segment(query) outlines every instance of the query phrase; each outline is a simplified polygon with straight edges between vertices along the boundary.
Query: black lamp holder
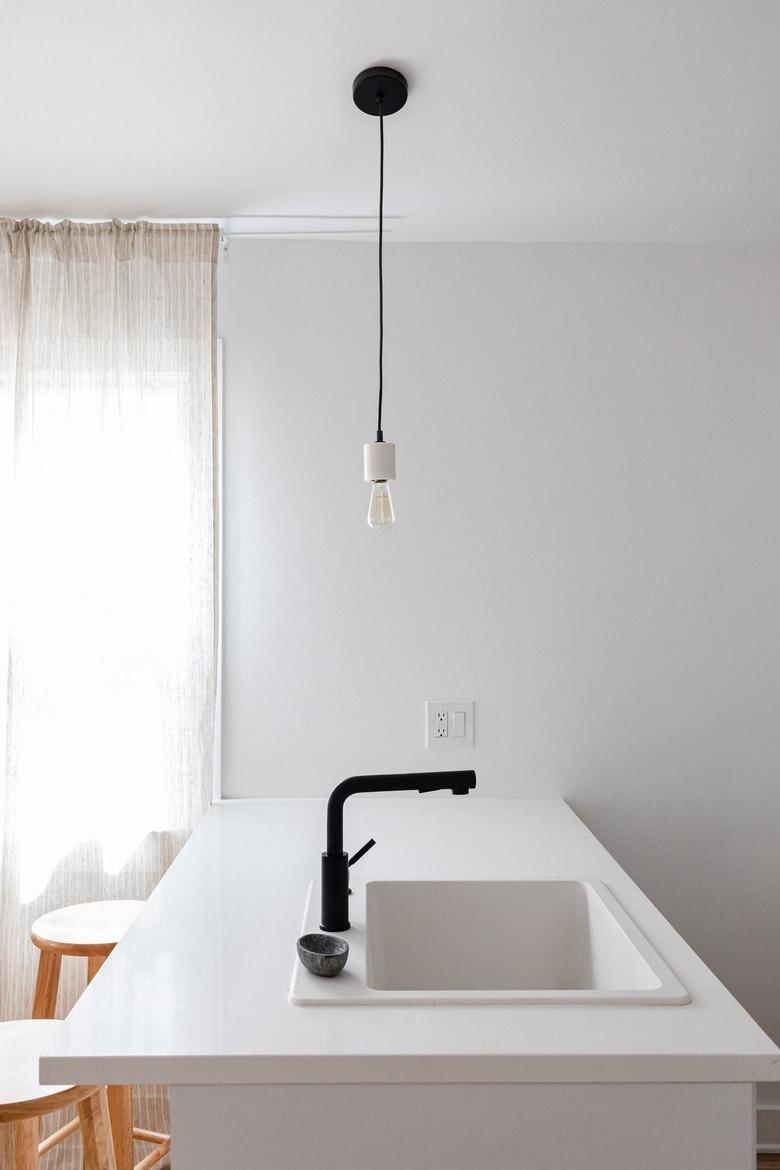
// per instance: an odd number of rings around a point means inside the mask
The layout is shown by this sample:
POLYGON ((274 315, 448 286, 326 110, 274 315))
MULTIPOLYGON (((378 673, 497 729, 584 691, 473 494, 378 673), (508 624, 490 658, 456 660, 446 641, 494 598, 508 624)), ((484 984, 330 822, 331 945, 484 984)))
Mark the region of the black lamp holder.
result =
POLYGON ((408 89, 406 78, 398 71, 387 66, 380 65, 368 68, 358 74, 353 83, 353 98, 356 105, 362 112, 375 116, 383 115, 388 116, 400 110, 406 104, 408 89))

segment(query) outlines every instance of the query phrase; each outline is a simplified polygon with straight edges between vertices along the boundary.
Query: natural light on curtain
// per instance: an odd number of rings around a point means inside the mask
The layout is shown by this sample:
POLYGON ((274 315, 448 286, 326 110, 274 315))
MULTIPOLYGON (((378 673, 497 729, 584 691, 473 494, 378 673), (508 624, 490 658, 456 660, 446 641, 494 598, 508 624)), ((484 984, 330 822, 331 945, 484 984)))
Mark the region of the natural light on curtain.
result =
POLYGON ((207 805, 211 786, 215 698, 217 613, 216 532, 215 286, 218 233, 214 225, 87 224, 0 220, 0 654, 0 737, 5 741, 1 820, 0 1011, 4 1017, 29 1014, 34 958, 28 935, 30 918, 54 906, 103 897, 145 897, 207 805))
MULTIPOLYGON (((187 432, 179 429, 178 398, 187 388, 186 375, 177 387, 177 373, 148 380, 139 393, 115 371, 109 398, 76 371, 74 376, 39 379, 30 433, 23 438, 11 498, 12 597, 10 605, 12 746, 17 775, 15 826, 19 844, 20 899, 28 903, 45 889, 56 865, 85 838, 101 844, 104 869, 116 874, 146 833, 178 826, 175 787, 183 763, 180 737, 199 733, 188 710, 193 648, 202 670, 209 647, 191 644, 201 634, 193 625, 191 570, 190 462, 187 432)), ((199 785, 203 768, 194 767, 189 780, 199 785)))

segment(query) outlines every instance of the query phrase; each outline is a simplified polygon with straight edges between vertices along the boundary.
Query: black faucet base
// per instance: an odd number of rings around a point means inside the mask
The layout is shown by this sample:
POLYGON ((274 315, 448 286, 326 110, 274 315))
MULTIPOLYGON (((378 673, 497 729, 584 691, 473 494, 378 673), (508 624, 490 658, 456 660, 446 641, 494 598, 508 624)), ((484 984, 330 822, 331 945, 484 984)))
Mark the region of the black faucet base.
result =
POLYGON ((322 853, 321 874, 322 901, 321 906, 321 929, 328 932, 342 932, 351 929, 348 915, 349 879, 348 854, 343 852, 332 856, 326 853, 322 853))

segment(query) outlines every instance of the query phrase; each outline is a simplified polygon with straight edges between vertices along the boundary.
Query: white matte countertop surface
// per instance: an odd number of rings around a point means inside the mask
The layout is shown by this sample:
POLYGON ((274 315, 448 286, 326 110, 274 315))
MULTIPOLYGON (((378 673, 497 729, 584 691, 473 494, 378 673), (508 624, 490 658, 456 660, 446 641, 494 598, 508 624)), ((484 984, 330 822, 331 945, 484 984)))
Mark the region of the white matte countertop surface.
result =
POLYGON ((386 798, 351 797, 345 805, 345 847, 352 853, 372 835, 378 844, 353 870, 353 883, 381 879, 601 877, 690 993, 693 1002, 684 1006, 551 1005, 302 1007, 289 1004, 288 993, 309 882, 318 875, 324 840, 325 801, 301 799, 230 801, 214 805, 123 939, 61 1027, 41 1064, 43 1082, 196 1084, 326 1082, 499 1082, 780 1081, 780 1052, 674 930, 562 800, 417 795, 386 798))

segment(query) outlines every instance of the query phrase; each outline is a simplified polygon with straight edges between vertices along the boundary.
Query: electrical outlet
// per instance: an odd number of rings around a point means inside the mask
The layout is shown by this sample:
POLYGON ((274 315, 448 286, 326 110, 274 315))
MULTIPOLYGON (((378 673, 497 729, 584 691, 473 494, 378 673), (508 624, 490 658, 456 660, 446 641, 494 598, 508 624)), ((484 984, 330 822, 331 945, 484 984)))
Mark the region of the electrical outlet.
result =
POLYGON ((427 701, 426 706, 426 748, 430 750, 457 750, 474 746, 474 702, 435 702, 427 701))

